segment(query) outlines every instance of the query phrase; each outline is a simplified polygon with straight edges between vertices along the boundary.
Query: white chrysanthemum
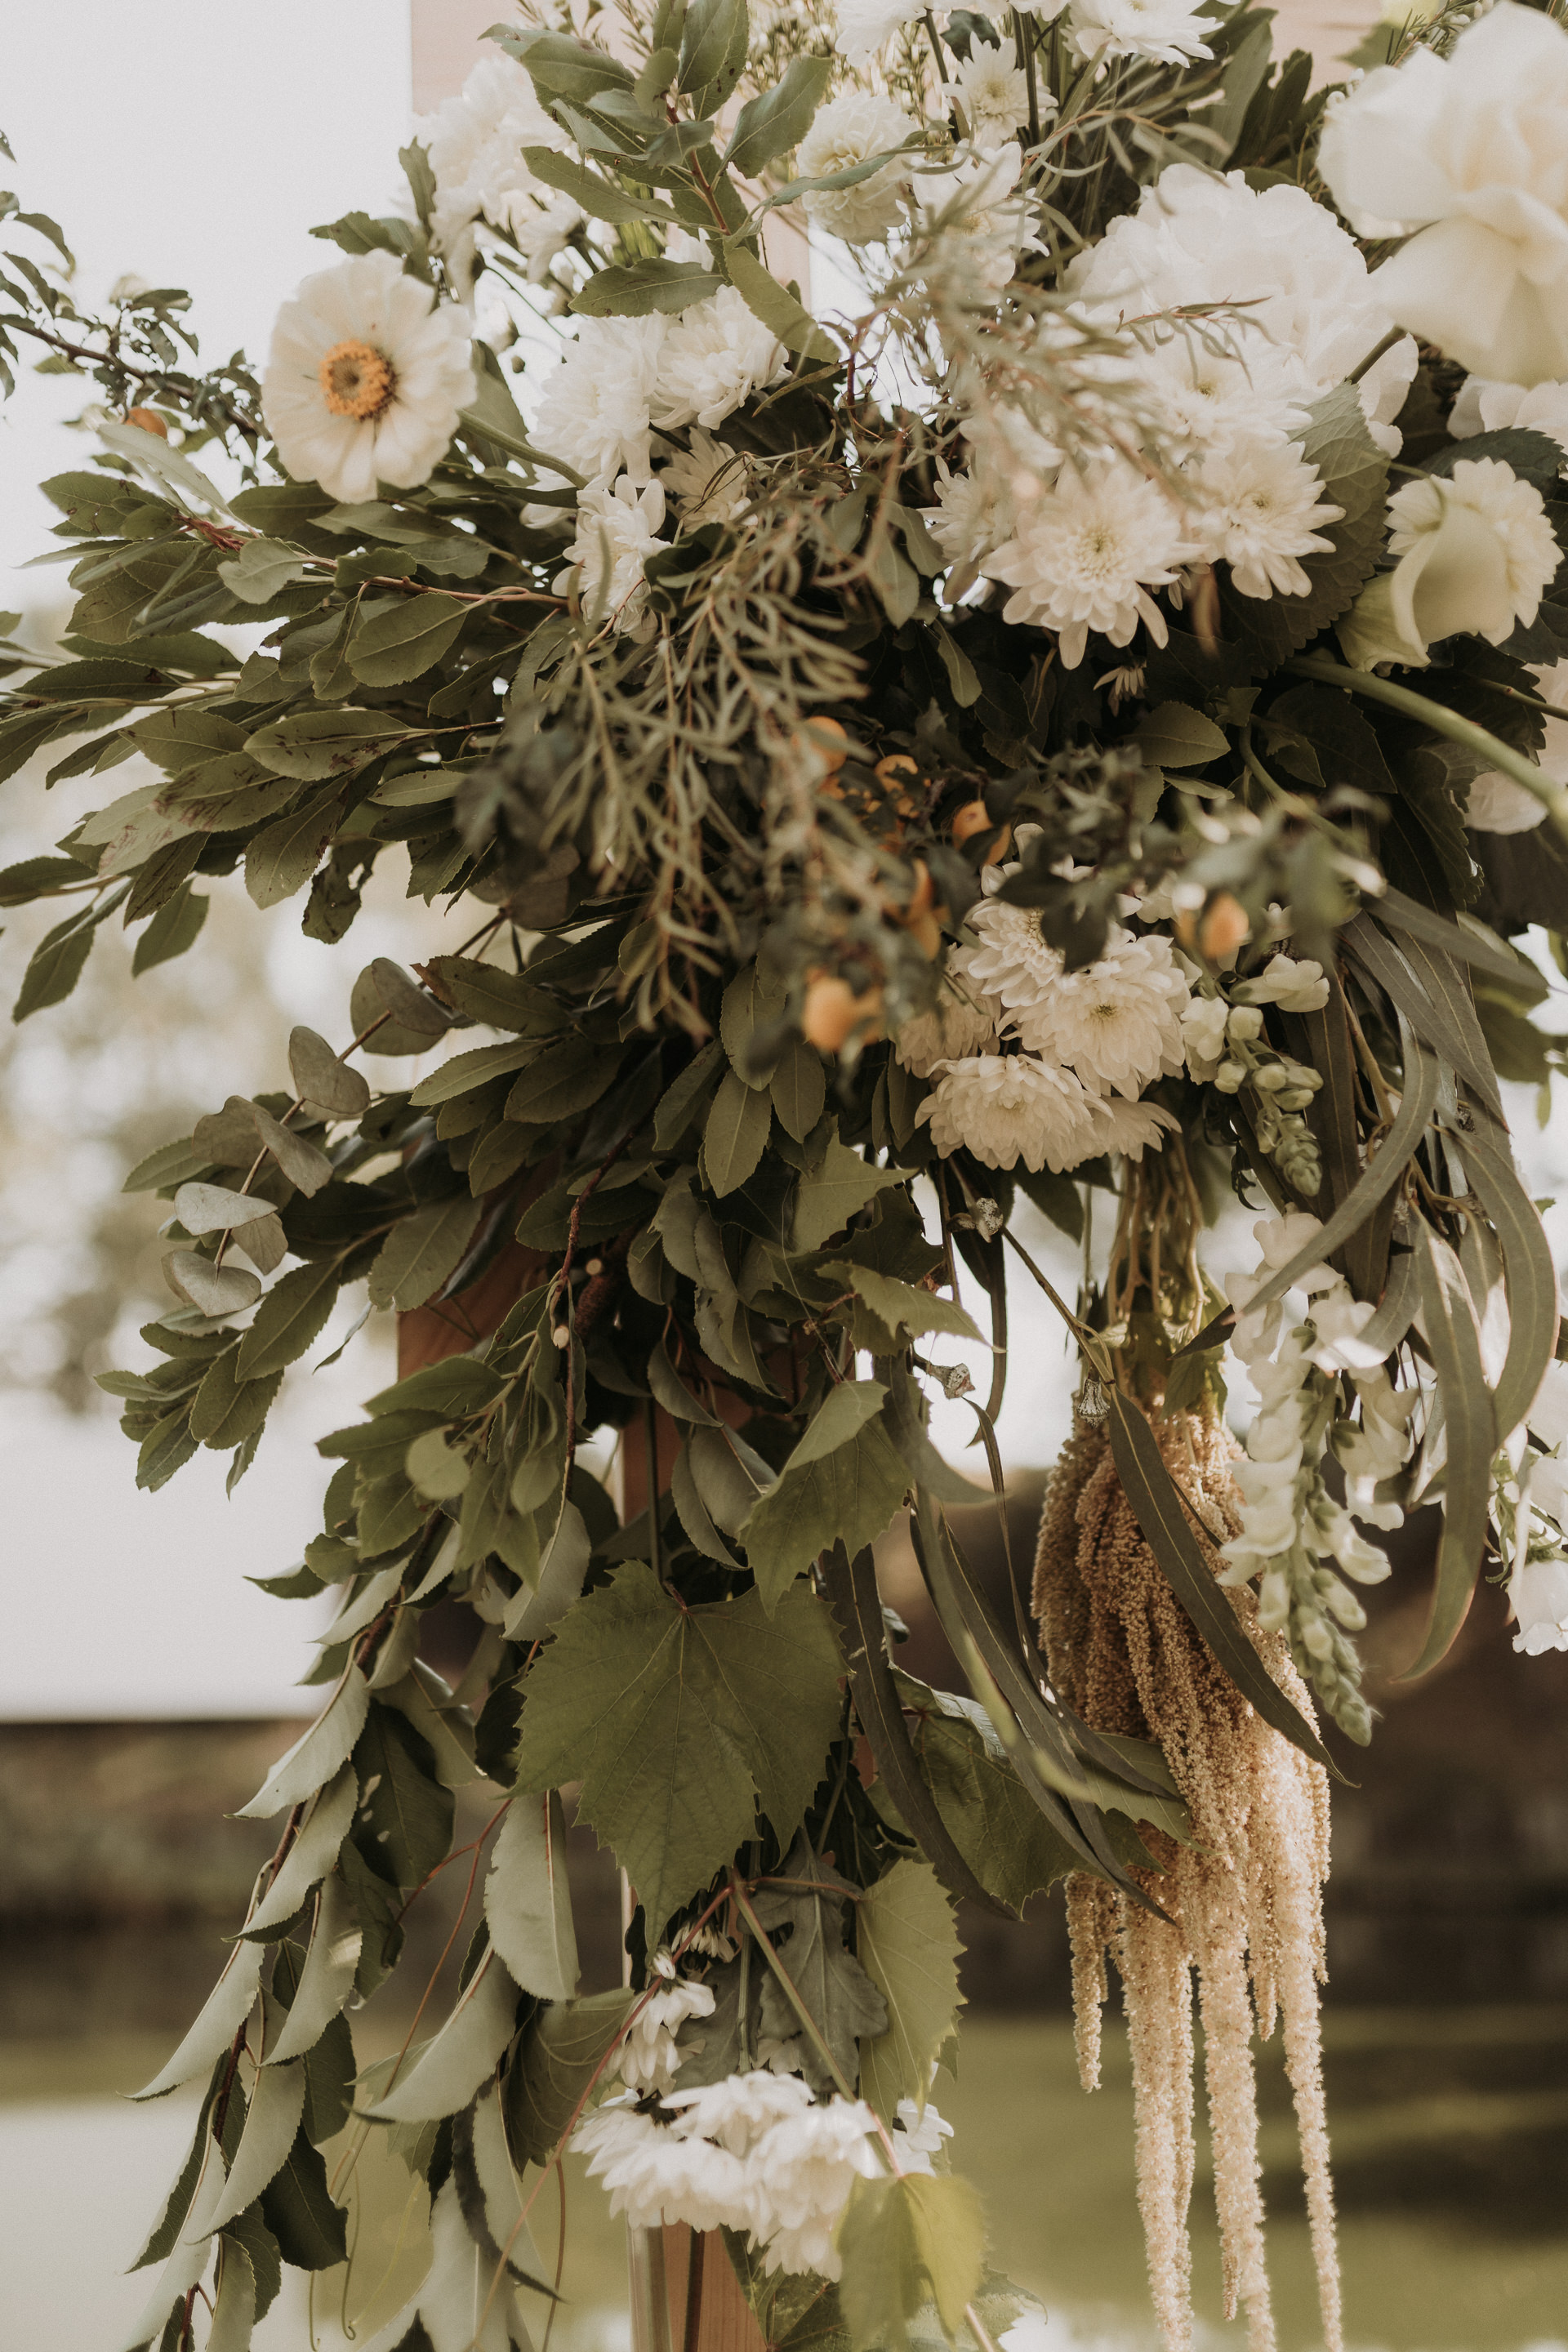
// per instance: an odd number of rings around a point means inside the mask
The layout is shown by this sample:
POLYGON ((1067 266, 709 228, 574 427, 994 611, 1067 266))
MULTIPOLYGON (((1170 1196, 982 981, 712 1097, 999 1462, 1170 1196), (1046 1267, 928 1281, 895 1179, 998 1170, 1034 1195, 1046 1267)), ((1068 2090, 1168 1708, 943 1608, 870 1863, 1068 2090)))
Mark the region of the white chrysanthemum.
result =
POLYGON ((1491 381, 1473 375, 1467 380, 1450 415, 1449 428, 1455 438, 1472 437, 1475 434, 1508 429, 1531 429, 1554 439, 1568 453, 1568 383, 1548 379, 1531 387, 1491 381))
POLYGON ((533 438, 539 447, 565 459, 588 479, 605 483, 623 469, 636 485, 650 480, 651 409, 668 320, 656 313, 646 318, 584 318, 548 382, 535 420, 533 438))
POLYGON ((315 480, 335 499, 350 504, 374 499, 378 480, 404 488, 426 481, 450 443, 461 413, 477 396, 468 327, 457 307, 434 303, 429 288, 404 273, 396 256, 374 251, 307 278, 278 314, 262 388, 262 412, 287 470, 297 480, 315 480))
POLYGON ((1038 242, 1032 235, 1033 213, 1027 199, 1013 194, 1022 171, 1022 150, 1016 139, 1000 145, 961 152, 961 160, 947 171, 918 174, 913 192, 925 226, 963 240, 963 274, 975 284, 997 291, 1013 275, 1020 251, 1038 242))
MULTIPOLYGON (((827 177, 901 147, 916 131, 914 121, 889 98, 871 92, 847 89, 820 108, 797 152, 797 174, 802 178, 827 177)), ((812 226, 853 245, 883 239, 900 217, 900 195, 911 175, 905 162, 898 157, 861 182, 846 189, 808 191, 804 200, 812 226)))
MULTIPOLYGON (((1232 303, 1248 306, 1224 323, 1244 363, 1257 366, 1260 389, 1272 392, 1281 357, 1297 364, 1294 394, 1310 401, 1342 382, 1384 337, 1393 322, 1355 243, 1327 208, 1299 187, 1281 184, 1255 192, 1239 171, 1222 177, 1190 165, 1173 165, 1143 192, 1136 210, 1111 221, 1103 238, 1070 265, 1066 280, 1073 292, 1131 318, 1193 304, 1232 303)), ((1415 351, 1402 352, 1388 383, 1413 362, 1415 351)), ((1378 406, 1385 383, 1376 365, 1378 406)))
POLYGON ((653 421, 663 430, 696 423, 710 430, 721 423, 753 391, 771 382, 785 361, 784 349, 734 288, 723 287, 712 297, 688 309, 670 323, 663 341, 652 404, 653 421))
MULTIPOLYGON (((961 65, 950 93, 962 108, 973 139, 982 146, 995 138, 1011 138, 1028 119, 1028 84, 1026 73, 1013 62, 1013 50, 973 44, 968 59, 961 65)), ((1055 111, 1055 101, 1047 91, 1038 102, 1043 117, 1055 111)))
POLYGON ((1142 620, 1158 646, 1167 643, 1167 624, 1147 591, 1173 582, 1177 567, 1197 553, 1183 516, 1171 496, 1122 463, 1096 464, 1087 474, 1065 467, 1053 487, 1021 513, 1014 538, 985 561, 983 570, 1015 591, 1003 609, 1005 620, 1056 629, 1064 667, 1081 663, 1091 629, 1119 646, 1127 644, 1142 620))
POLYGON ((1308 553, 1331 551, 1332 541, 1313 530, 1314 525, 1342 520, 1343 508, 1320 499, 1321 475, 1294 442, 1268 447, 1256 441, 1241 441, 1225 456, 1207 459, 1193 478, 1200 504, 1198 527, 1208 560, 1226 562, 1237 592, 1251 598, 1307 594, 1311 583, 1298 559, 1308 553))
POLYGON ((588 2158, 587 2171, 610 2192, 612 2214, 625 2213, 630 2227, 650 2228, 684 2222, 696 2231, 745 2227, 749 2210, 747 2171, 740 2157, 702 2137, 688 2137, 659 2125, 651 2116, 616 2103, 608 2103, 580 2124, 571 2138, 574 2150, 588 2158))
POLYGON ((676 448, 661 467, 659 478, 668 499, 675 501, 684 524, 690 529, 710 521, 726 522, 734 520, 748 503, 749 492, 743 458, 698 425, 689 431, 687 449, 676 448))
POLYGON ((663 2090, 670 2085, 679 2062, 674 2036, 686 2019, 712 2015, 715 1995, 706 1983, 676 1978, 666 1979, 663 1989, 654 1991, 636 2015, 616 2060, 621 2078, 628 2091, 663 2090))
POLYGON ((765 2272, 814 2273, 832 2281, 839 2277, 842 2264, 831 2240, 856 2178, 876 2178, 882 2168, 874 2146, 875 2120, 866 2103, 836 2096, 826 2105, 810 2106, 773 2125, 753 2147, 746 2168, 750 2183, 752 2234, 765 2249, 765 2272))
POLYGON ((576 589, 584 610, 600 621, 609 617, 616 633, 630 634, 643 620, 647 589, 643 565, 647 555, 668 545, 658 535, 664 520, 664 488, 657 480, 639 489, 624 475, 611 487, 595 486, 584 493, 578 508, 576 535, 566 552, 567 568, 554 583, 557 594, 576 589))
MULTIPOLYGON (((1514 780, 1493 770, 1479 776, 1470 783, 1465 822, 1474 830, 1500 834, 1514 834, 1534 829, 1546 814, 1543 803, 1514 780)), ((1560 786, 1568 785, 1568 659, 1549 667, 1536 667, 1531 673, 1539 698, 1563 712, 1563 718, 1549 717, 1544 720, 1545 740, 1533 756, 1546 780, 1560 786)))
POLYGON ((898 1030, 894 1042, 897 1057, 915 1076, 926 1077, 939 1061, 960 1058, 992 1049, 996 1042, 996 1016, 1001 1010, 994 999, 973 1002, 963 990, 944 990, 935 1007, 910 1019, 898 1030))
POLYGON ((1454 508, 1466 509, 1487 525, 1501 552, 1510 620, 1499 614, 1493 625, 1480 631, 1495 645, 1503 642, 1515 624, 1534 621, 1542 596, 1558 569, 1563 555, 1539 490, 1501 460, 1483 458, 1456 461, 1446 481, 1428 475, 1405 484, 1389 497, 1390 551, 1398 558, 1414 551, 1426 534, 1439 530, 1454 508))
POLYGON ((1135 374, 1158 401, 1166 436, 1176 457, 1222 456, 1243 443, 1279 445, 1307 423, 1310 391, 1301 364, 1294 355, 1264 343, 1256 334, 1247 338, 1221 321, 1201 334, 1195 323, 1160 336, 1152 347, 1138 346, 1135 374), (1214 346, 1221 340, 1232 345, 1237 356, 1214 346))
POLYGON ((710 2139, 734 2156, 743 2157, 772 2126, 812 2105, 812 2093, 799 2076, 781 2076, 760 2067, 744 2075, 731 2075, 710 2084, 670 2092, 660 2104, 679 2116, 673 2129, 682 2137, 698 2136, 710 2139))
POLYGON ((1140 1162, 1146 1149, 1163 1150, 1165 1133, 1177 1131, 1180 1122, 1169 1110, 1150 1102, 1113 1097, 1100 1100, 1100 1116, 1097 1118, 1093 1150, 1096 1154, 1121 1155, 1140 1162))
POLYGON ((987 467, 952 473, 942 459, 937 460, 937 506, 921 509, 922 517, 938 546, 952 566, 975 566, 1011 537, 1016 524, 1017 508, 1004 482, 987 467))
POLYGON ((432 227, 436 248, 461 261, 471 242, 471 226, 480 217, 494 226, 516 230, 532 215, 543 192, 521 159, 524 148, 567 149, 570 139, 540 105, 531 77, 520 63, 493 49, 474 64, 460 91, 416 126, 416 135, 426 146, 436 186, 432 227))
POLYGON ((1122 57, 1176 65, 1211 56, 1205 36, 1214 26, 1191 11, 1183 0, 1070 0, 1069 19, 1076 47, 1085 58, 1108 61, 1122 57))
POLYGON ((961 1145, 987 1166, 1009 1170, 1020 1160, 1036 1173, 1047 1167, 1059 1173, 1106 1149, 1109 1106, 1069 1072, 1025 1054, 976 1055, 936 1065, 931 1074, 937 1083, 917 1111, 917 1121, 929 1123, 934 1146, 944 1158, 961 1145))
POLYGON ((977 943, 958 948, 952 960, 955 977, 982 1002, 997 1002, 1008 1016, 1034 1006, 1058 980, 1063 970, 1063 957, 1043 936, 1038 909, 1013 905, 995 894, 1003 880, 1020 870, 1016 863, 1001 870, 990 869, 982 878, 983 898, 970 910, 967 919, 977 943))
POLYGON ((919 15, 919 9, 906 5, 906 0, 838 0, 834 46, 852 65, 862 66, 868 63, 900 27, 919 15))
POLYGON ((1062 972, 1034 1003, 1015 1013, 1012 1023, 1026 1048, 1069 1066, 1093 1092, 1135 1097, 1156 1077, 1179 1072, 1184 1064, 1181 1016, 1190 998, 1189 984, 1175 961, 1170 940, 1162 934, 1136 935, 1120 926, 1112 926, 1100 958, 1080 970, 1062 972))

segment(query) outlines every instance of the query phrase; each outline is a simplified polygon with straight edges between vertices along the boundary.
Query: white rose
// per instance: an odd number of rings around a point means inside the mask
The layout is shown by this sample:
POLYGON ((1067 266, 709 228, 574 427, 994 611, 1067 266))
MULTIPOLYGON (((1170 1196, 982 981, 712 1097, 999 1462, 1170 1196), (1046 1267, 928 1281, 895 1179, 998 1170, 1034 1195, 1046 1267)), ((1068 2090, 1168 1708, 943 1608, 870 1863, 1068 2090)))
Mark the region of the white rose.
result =
POLYGON ((1373 286, 1399 322, 1470 369, 1525 385, 1568 376, 1568 34, 1547 15, 1503 1, 1462 35, 1447 60, 1419 47, 1399 67, 1374 70, 1331 114, 1322 134, 1319 165, 1338 205, 1363 236, 1418 233, 1373 275, 1373 286))
POLYGON ((1400 559, 1394 571, 1374 576, 1335 627, 1347 660, 1364 669, 1382 660, 1426 667, 1430 645, 1453 635, 1474 634, 1500 646, 1519 623, 1533 621, 1542 594, 1562 557, 1540 493, 1500 460, 1458 460, 1448 479, 1429 475, 1406 484, 1390 499, 1391 551, 1400 559))

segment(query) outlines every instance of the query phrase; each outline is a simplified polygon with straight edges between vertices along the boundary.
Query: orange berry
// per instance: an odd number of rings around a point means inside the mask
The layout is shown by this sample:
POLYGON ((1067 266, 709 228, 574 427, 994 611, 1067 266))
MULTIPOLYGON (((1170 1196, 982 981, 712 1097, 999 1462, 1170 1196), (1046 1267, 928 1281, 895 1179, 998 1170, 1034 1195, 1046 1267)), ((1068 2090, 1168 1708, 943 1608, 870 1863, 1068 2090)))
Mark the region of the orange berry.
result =
POLYGON ((127 411, 124 422, 164 439, 168 438, 168 428, 162 417, 155 411, 143 406, 134 406, 127 411))
POLYGON ((903 782, 906 776, 915 787, 920 783, 920 771, 915 761, 907 754, 889 754, 876 764, 874 773, 894 803, 899 814, 907 818, 920 813, 920 803, 903 782))
POLYGON ((975 798, 962 805, 955 814, 951 823, 951 835, 954 844, 959 845, 980 832, 990 829, 993 822, 983 798, 975 798))
POLYGON ((1205 912, 1197 934, 1200 951, 1212 963, 1235 953, 1251 935, 1251 923, 1244 908, 1232 894, 1221 891, 1211 902, 1205 912))
POLYGON ((854 1030, 867 1023, 875 1023, 883 1006, 882 990, 874 987, 862 995, 857 995, 844 978, 819 972, 811 978, 806 992, 802 1024, 803 1033, 807 1042, 824 1052, 837 1054, 854 1030))

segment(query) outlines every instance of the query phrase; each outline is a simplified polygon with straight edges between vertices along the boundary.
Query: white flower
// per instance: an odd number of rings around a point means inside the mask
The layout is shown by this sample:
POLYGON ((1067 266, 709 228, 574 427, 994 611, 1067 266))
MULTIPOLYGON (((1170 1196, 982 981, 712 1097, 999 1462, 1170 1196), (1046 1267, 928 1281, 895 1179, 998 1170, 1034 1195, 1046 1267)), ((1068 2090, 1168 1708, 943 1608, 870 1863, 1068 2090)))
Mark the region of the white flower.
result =
POLYGON ((668 328, 662 345, 652 404, 653 420, 662 430, 697 423, 711 431, 753 391, 772 381, 786 359, 784 348, 733 287, 725 286, 713 296, 683 311, 668 328))
POLYGON ((477 218, 516 232, 531 218, 540 199, 550 198, 521 161, 523 148, 565 150, 570 139, 540 105, 531 77, 520 63, 492 48, 473 66, 459 95, 447 99, 432 116, 418 123, 416 135, 425 143, 436 185, 432 226, 435 247, 461 263, 472 249, 471 226, 477 218))
POLYGON ((1478 634, 1500 646, 1519 623, 1534 621, 1542 594, 1558 568, 1562 554, 1539 491, 1500 460, 1457 460, 1448 478, 1426 475, 1405 485, 1389 499, 1391 552, 1400 560, 1393 572, 1375 575, 1335 627, 1347 658, 1362 668, 1385 659, 1425 667, 1430 645, 1456 634, 1478 634))
MULTIPOLYGON (((1028 119, 1028 85, 1026 73, 1014 63, 1011 50, 973 43, 968 59, 962 64, 950 93, 962 108, 973 140, 984 145, 993 136, 1011 137, 1028 119)), ((1054 112, 1055 102, 1046 92, 1042 113, 1054 112)))
POLYGON ((1568 1562, 1559 1558, 1530 1562, 1516 1570, 1509 1587, 1510 1601, 1520 1629, 1512 1644, 1516 1651, 1534 1657, 1549 1651, 1568 1651, 1568 1562))
MULTIPOLYGON (((1545 803, 1511 778, 1491 770, 1475 778, 1469 786, 1465 821, 1472 829, 1497 834, 1512 834, 1531 830, 1543 822, 1545 803)), ((1533 755, 1545 779, 1559 785, 1568 785, 1568 661, 1561 661, 1550 667, 1535 667, 1532 673, 1539 696, 1564 711, 1564 717, 1544 719, 1545 739, 1542 749, 1533 755)))
POLYGON ((959 989, 944 990, 934 1008, 910 1019, 898 1030, 894 1042, 898 1060, 916 1076, 927 1077, 939 1061, 963 1057, 994 1048, 996 1042, 995 1014, 1000 1009, 993 1000, 973 1001, 959 989))
POLYGON ((906 2172, 932 2170, 930 2159, 941 2151, 942 2141, 953 2136, 953 2126, 942 2116, 929 2098, 922 2110, 912 2099, 903 2098, 897 2103, 896 2116, 902 2134, 899 2146, 900 2161, 906 2172))
POLYGON ((1371 438, 1381 451, 1391 458, 1399 457, 1404 438, 1394 422, 1402 410, 1419 365, 1419 348, 1414 338, 1406 335, 1373 362, 1356 383, 1356 391, 1371 438))
POLYGON ((629 2091, 668 2088, 679 2063, 675 2032, 687 2018, 710 2016, 714 2008, 714 1995, 708 1984, 677 1978, 651 1994, 638 2012, 627 2032, 617 2060, 621 2079, 629 2091))
POLYGON ((905 5, 905 0, 838 0, 834 47, 854 65, 865 65, 874 58, 895 31, 919 15, 919 9, 905 5))
POLYGON ((1568 452, 1568 383, 1547 380, 1530 387, 1491 381, 1472 374, 1467 380, 1450 415, 1449 428, 1455 438, 1465 438, 1479 433, 1509 429, 1530 429, 1553 438, 1568 452))
POLYGON ((467 322, 456 306, 436 304, 429 288, 404 273, 395 255, 374 251, 308 278, 279 312, 262 388, 262 412, 287 470, 297 480, 314 480, 341 502, 362 503, 374 499, 378 480, 405 488, 426 481, 449 445, 462 411, 478 393, 467 322))
MULTIPOLYGON (((1280 184, 1255 192, 1239 171, 1223 177, 1185 164, 1170 166, 1142 194, 1135 211, 1112 220, 1103 239, 1070 265, 1066 280, 1073 291, 1129 319, 1191 304, 1232 303, 1248 306, 1223 322, 1225 332, 1255 379, 1261 402, 1286 394, 1309 403, 1343 380, 1382 339, 1393 322, 1354 242, 1325 206, 1299 187, 1280 184)), ((1395 367, 1414 361, 1414 346, 1395 367)))
POLYGON ((1033 1003, 1018 1007, 1009 1022, 1026 1048, 1071 1066, 1092 1092, 1135 1097, 1156 1077, 1181 1070, 1184 1057, 1181 1015, 1189 1000, 1189 983, 1176 965, 1170 940, 1162 934, 1139 935, 1112 925, 1100 958, 1080 970, 1061 972, 1033 1003))
POLYGON ((696 425, 688 432, 689 449, 676 448, 663 464, 659 478, 668 499, 675 500, 686 527, 694 528, 710 521, 726 522, 734 520, 747 505, 750 494, 743 458, 696 425))
POLYGON ((1530 1430, 1548 1446, 1561 1446, 1568 1440, 1568 1365, 1554 1358, 1549 1364, 1527 1416, 1530 1430))
POLYGON ((874 2178, 882 2170, 874 2145, 875 2119, 864 2102, 836 2097, 826 2105, 808 2107, 773 2125, 752 2149, 747 2168, 750 2182, 752 2234, 765 2248, 764 2271, 814 2272, 831 2281, 839 2278, 841 2268, 832 2234, 857 2177, 874 2178))
MULTIPOLYGON (((992 889, 969 911, 968 921, 979 944, 958 949, 952 959, 954 971, 982 999, 995 998, 1009 1013, 1034 1006, 1058 981, 1064 968, 1061 954, 1044 939, 1037 909, 1016 906, 994 895, 992 889)), ((1016 863, 1003 869, 997 882, 1021 870, 1016 863)), ((983 877, 983 889, 992 877, 983 877)))
POLYGON ((1360 1337, 1377 1309, 1372 1302, 1353 1300, 1346 1285, 1341 1283, 1313 1305, 1312 1319, 1317 1337, 1310 1349, 1311 1360, 1320 1370, 1362 1372, 1373 1370, 1382 1361, 1384 1352, 1360 1337))
POLYGON ((1195 1081, 1206 1082, 1214 1077, 1224 1052, 1228 1008, 1223 998, 1193 996, 1181 1013, 1183 1046, 1189 1072, 1195 1081))
POLYGON ((745 2227, 749 2210, 747 2172, 740 2157, 702 2137, 689 2137, 661 2126, 653 2116, 616 2103, 607 2103, 578 2126, 570 2142, 574 2151, 588 2156, 587 2170, 611 2192, 611 2213, 625 2213, 630 2227, 645 2228, 684 2222, 695 2230, 745 2227))
POLYGON ((1164 1134, 1177 1130, 1180 1123, 1172 1113, 1152 1103, 1114 1097, 1099 1099, 1094 1142, 1095 1152, 1123 1156, 1136 1162, 1141 1160, 1145 1149, 1163 1150, 1164 1134))
POLYGON ((1400 67, 1377 68, 1332 110, 1323 125, 1319 165, 1340 208, 1362 235, 1375 238, 1419 231, 1375 273, 1373 287, 1399 322, 1468 368, 1525 385, 1568 376, 1568 37, 1552 16, 1503 1, 1463 33, 1446 59, 1417 47, 1400 67))
POLYGON ((557 594, 575 586, 584 607, 599 621, 610 616, 617 633, 631 633, 642 622, 646 599, 645 558, 668 544, 658 536, 664 520, 664 488, 657 480, 639 489, 624 475, 611 488, 595 487, 584 492, 577 509, 577 534, 565 553, 569 569, 555 581, 557 594))
POLYGON ((1114 1105, 1089 1091, 1073 1073, 1024 1054, 982 1055, 935 1064, 931 1073, 937 1083, 917 1112, 917 1121, 929 1122, 937 1150, 944 1156, 963 1145, 985 1165, 1008 1170, 1019 1161, 1037 1172, 1047 1167, 1058 1173, 1106 1150, 1117 1150, 1137 1158, 1170 1117, 1146 1105, 1114 1105), (1119 1116, 1124 1110, 1146 1115, 1130 1119, 1119 1116))
POLYGON ((534 284, 542 283, 551 265, 588 217, 574 199, 563 194, 554 194, 543 207, 522 214, 513 224, 513 234, 519 248, 529 258, 528 278, 534 284))
POLYGON ((1083 658, 1091 628, 1119 646, 1130 642, 1142 619, 1159 646, 1167 642, 1168 625, 1147 590, 1173 583, 1178 566, 1196 554, 1184 519, 1172 498, 1125 463, 1097 463, 1086 473, 1065 467, 1055 486, 1021 512, 1014 538, 985 560, 983 569, 1015 590, 1004 608, 1005 620, 1057 629, 1063 667, 1075 667, 1083 658))
POLYGON ((954 567, 973 567, 1011 537, 1016 524, 1016 505, 1004 483, 988 467, 953 473, 941 458, 937 462, 937 506, 920 510, 942 552, 954 567))
POLYGON ((1331 986, 1320 962, 1306 959, 1296 960, 1279 950, 1261 971, 1237 985, 1231 993, 1236 1003, 1257 1006, 1273 1003, 1289 1013, 1304 1013, 1320 1010, 1328 1003, 1331 986))
POLYGON ((1298 560, 1304 553, 1331 551, 1332 541, 1313 531, 1312 525, 1343 519, 1343 508, 1320 499, 1320 474, 1293 442, 1273 446, 1251 440, 1238 442, 1226 456, 1212 457, 1196 471, 1195 486, 1201 504, 1200 530, 1209 561, 1225 560, 1239 594, 1264 599, 1274 593, 1301 595, 1310 592, 1310 581, 1298 560))
POLYGON ((812 2092, 797 2076, 780 2076, 760 2068, 743 2075, 731 2075, 713 2084, 669 2093, 660 2104, 679 2117, 673 2128, 679 2136, 709 2138, 734 2156, 744 2157, 772 2126, 812 2105, 812 2092))
POLYGON ((591 481, 606 482, 623 469, 636 485, 651 478, 650 416, 668 320, 655 313, 647 318, 586 318, 548 381, 533 425, 536 446, 565 459, 591 481))
POLYGON ((1204 36, 1214 26, 1189 10, 1184 0, 1070 0, 1069 18, 1077 48, 1086 58, 1099 60, 1130 58, 1177 65, 1211 55, 1204 36))
POLYGON ((1247 335, 1243 324, 1215 320, 1201 331, 1195 321, 1166 333, 1156 329, 1157 341, 1134 344, 1134 372, 1160 404, 1163 425, 1175 457, 1220 457, 1240 443, 1279 445, 1308 422, 1303 372, 1294 355, 1265 343, 1258 334, 1247 335), (1214 347, 1223 341, 1234 347, 1228 352, 1214 347))
MULTIPOLYGON (((915 134, 916 123, 891 99, 871 92, 847 89, 820 108, 797 152, 797 174, 802 178, 827 177, 901 146, 915 134)), ((859 184, 843 189, 809 191, 803 201, 813 226, 854 245, 882 239, 899 219, 900 193, 910 176, 906 162, 893 159, 859 184)))

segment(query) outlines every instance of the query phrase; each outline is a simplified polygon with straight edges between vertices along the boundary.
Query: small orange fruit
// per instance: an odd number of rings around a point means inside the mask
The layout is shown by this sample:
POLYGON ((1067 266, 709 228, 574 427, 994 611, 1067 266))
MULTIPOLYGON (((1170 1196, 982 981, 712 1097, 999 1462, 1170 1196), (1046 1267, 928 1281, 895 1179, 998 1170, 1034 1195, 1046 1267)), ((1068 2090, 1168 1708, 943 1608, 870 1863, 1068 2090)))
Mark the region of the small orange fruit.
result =
POLYGON ((823 1052, 837 1054, 852 1033, 865 1023, 875 1023, 882 1009, 883 991, 876 987, 858 996, 844 978, 817 971, 808 982, 801 1026, 806 1041, 823 1052))
POLYGON ((1239 901, 1230 892, 1221 891, 1209 902, 1199 919, 1190 909, 1178 914, 1174 927, 1179 941, 1190 949, 1194 943, 1205 959, 1214 963, 1236 952, 1251 935, 1251 923, 1239 901))
MULTIPOLYGON (((963 804, 955 814, 951 824, 951 834, 955 845, 960 845, 982 832, 992 828, 994 824, 984 799, 977 798, 963 804)), ((984 864, 990 866, 999 863, 1006 856, 1011 846, 1012 832, 1011 825, 1005 824, 997 828, 996 838, 985 854, 984 864)))
POLYGON ((124 423, 167 439, 168 428, 162 417, 153 409, 142 406, 134 406, 127 411, 124 423))

